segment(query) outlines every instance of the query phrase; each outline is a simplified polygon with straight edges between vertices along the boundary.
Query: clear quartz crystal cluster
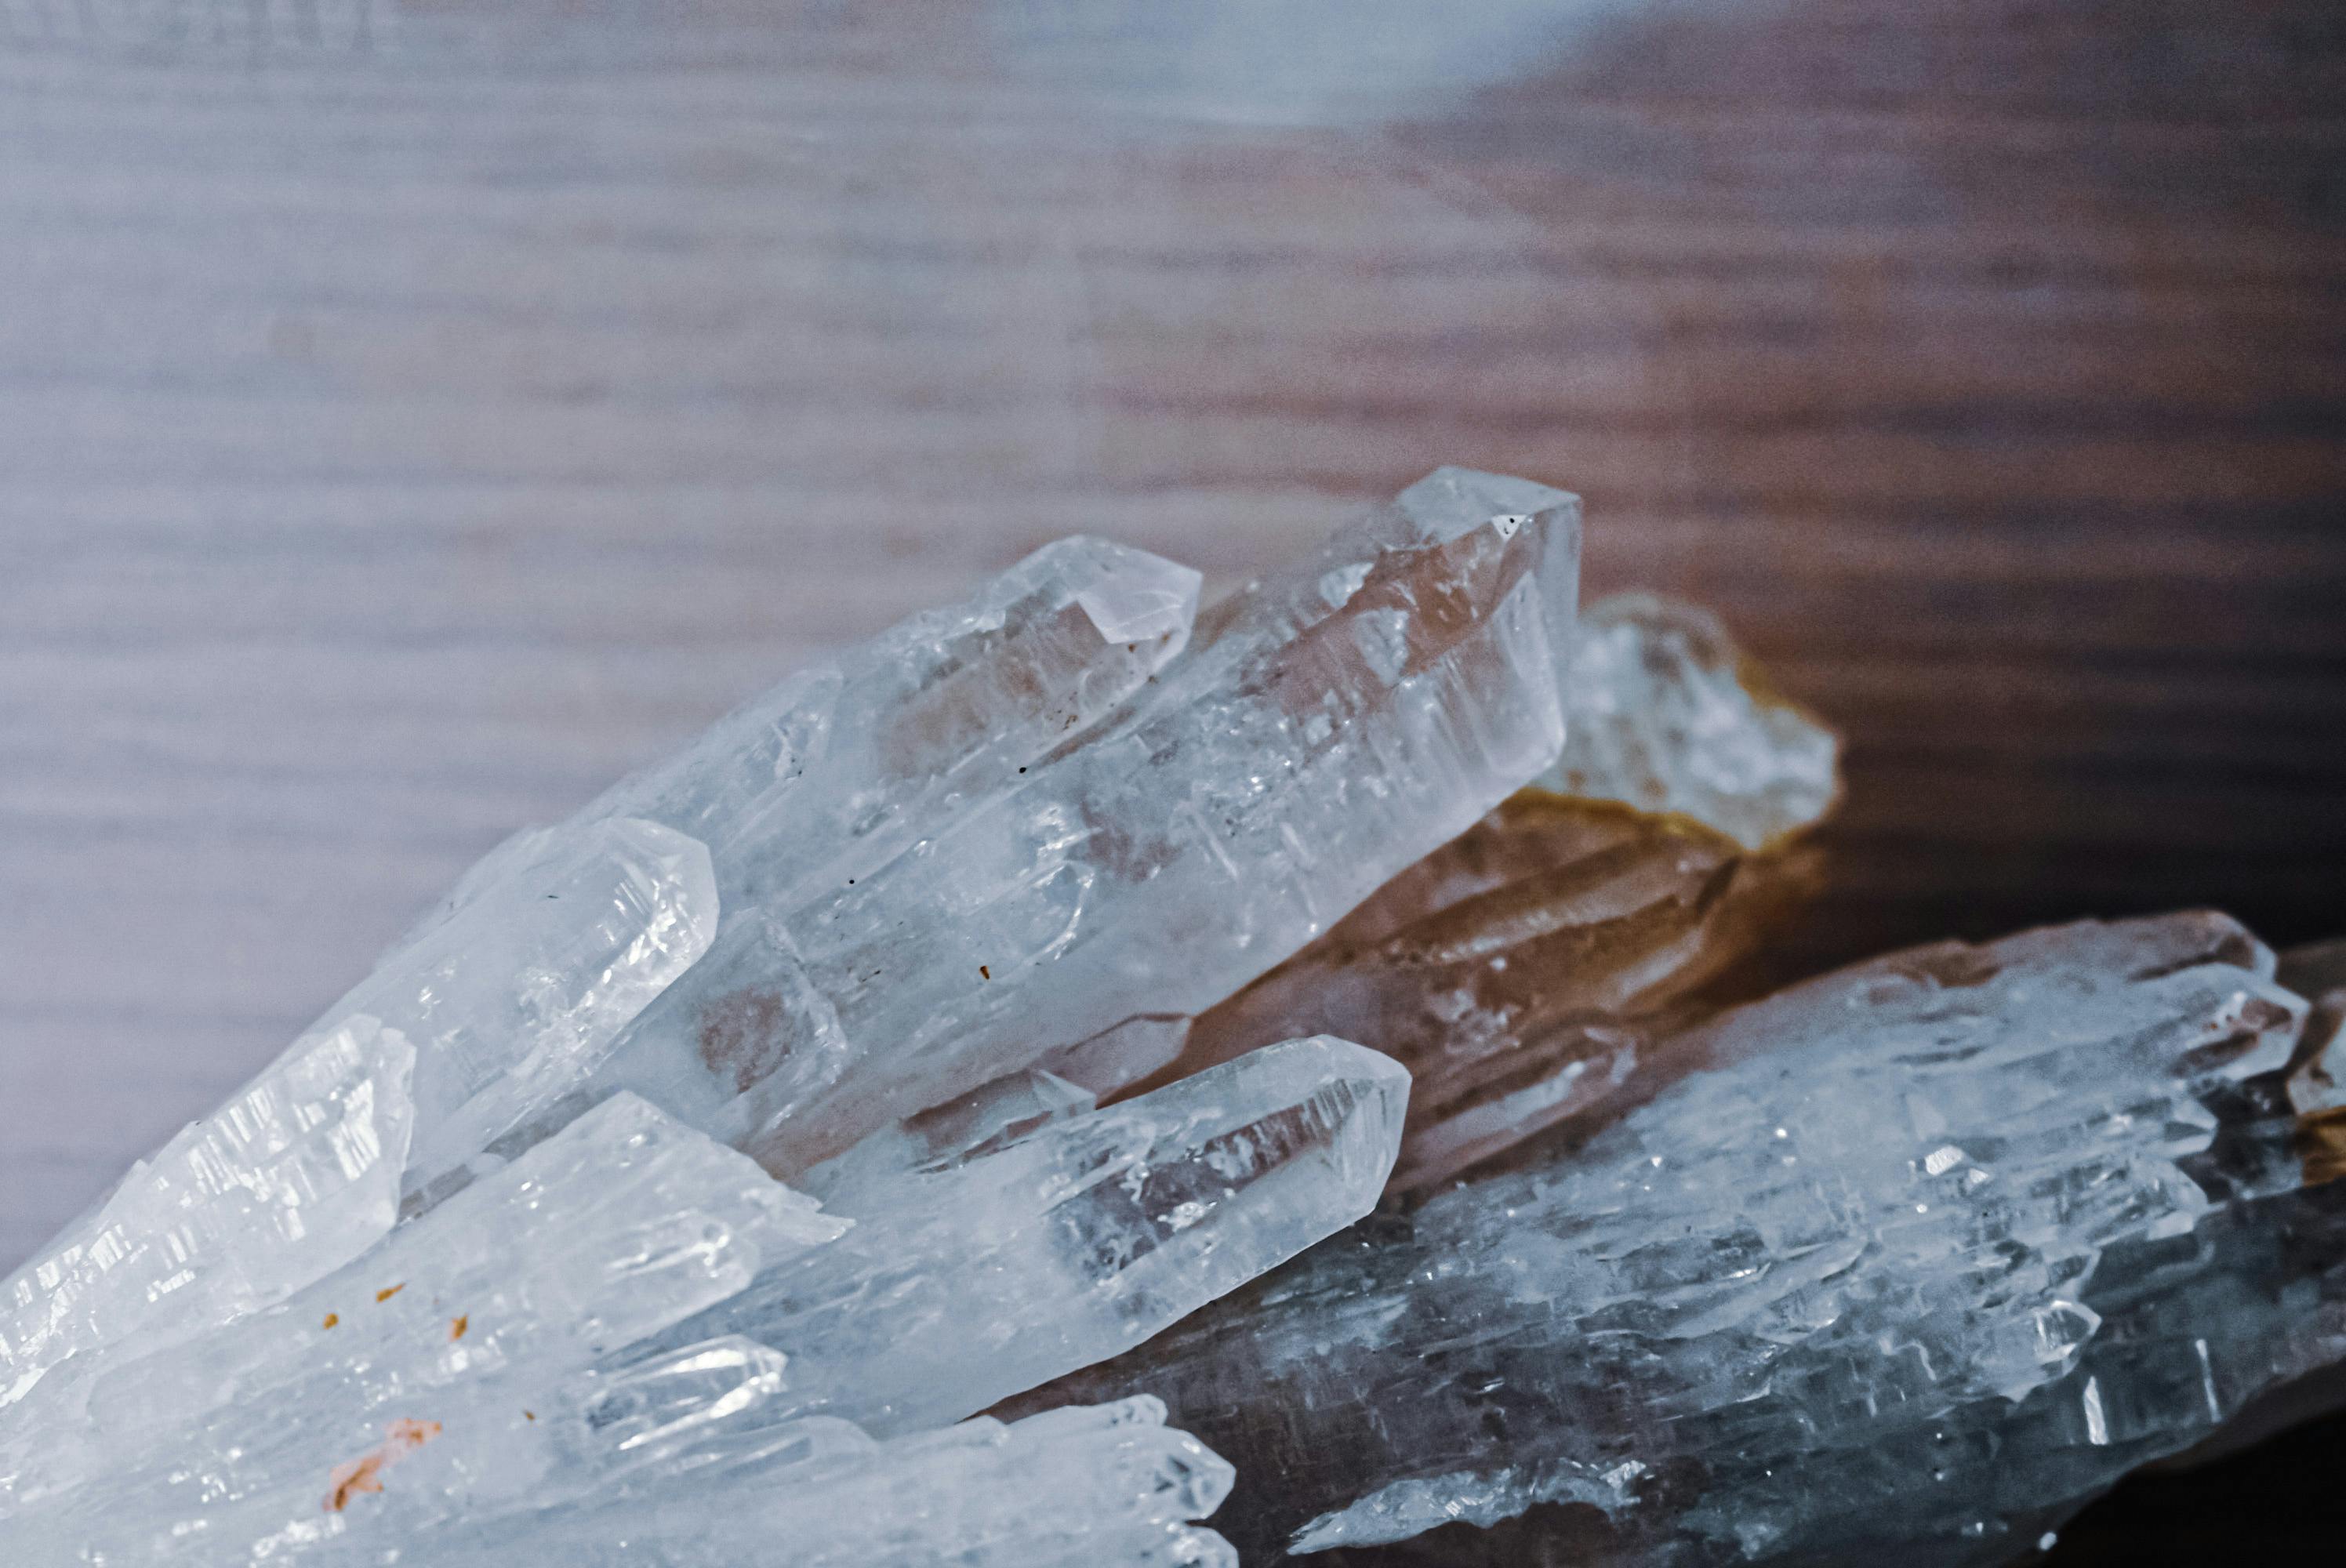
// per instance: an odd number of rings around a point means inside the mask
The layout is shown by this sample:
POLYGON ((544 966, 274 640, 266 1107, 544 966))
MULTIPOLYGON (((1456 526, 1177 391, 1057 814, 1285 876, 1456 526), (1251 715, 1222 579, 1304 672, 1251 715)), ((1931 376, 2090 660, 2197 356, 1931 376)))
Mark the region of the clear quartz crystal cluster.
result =
POLYGON ((1577 503, 1532 483, 1445 469, 1336 536, 1316 558, 1198 615, 1198 574, 1139 552, 1082 538, 1047 547, 957 606, 917 617, 747 705, 673 760, 624 781, 567 822, 502 844, 252 1085, 163 1150, 0 1288, 0 1522, 11 1563, 495 1561, 735 1563, 1226 1563, 1229 1548, 1202 1527, 1230 1472, 1145 1397, 999 1423, 986 1406, 1132 1345, 1367 1212, 1396 1157, 1408 1075, 1393 1060, 1335 1038, 1290 1037, 1102 1109, 1179 1050, 1185 1020, 1289 957, 1400 870, 1453 838, 1560 752, 1577 593, 1577 503))
POLYGON ((1410 1216, 1371 1222, 1193 1318, 1134 1355, 1047 1390, 1065 1399, 1146 1385, 1251 1477, 1226 1529, 1262 1553, 1414 1543, 1365 1561, 1537 1563, 1874 1563, 1892 1550, 1955 1563, 2008 1557, 2131 1465, 2194 1442, 2267 1384, 2339 1356, 2346 1260, 2336 1201, 2306 1189, 2284 1082, 2306 1006, 2272 982, 2272 954, 2222 916, 2180 915, 1915 950, 1806 983, 1662 1042, 1600 1128, 1528 1168, 1443 1192, 1410 1216))
POLYGON ((1076 538, 782 685, 566 821, 501 844, 280 1058, 0 1286, 0 1561, 15 1563, 1083 1568, 1320 1559, 1525 1564, 1997 1560, 2141 1461, 2286 1415, 2265 1390, 2346 1357, 2345 1054, 2346 957, 2311 949, 2284 964, 2220 916, 2087 924, 1897 955, 1722 1012, 1742 965, 1817 878, 1806 834, 1840 795, 1834 737, 1767 687, 1707 613, 1639 595, 1577 609, 1577 503, 1528 480, 1442 469, 1289 571, 1201 610, 1197 574, 1137 550, 1076 538))

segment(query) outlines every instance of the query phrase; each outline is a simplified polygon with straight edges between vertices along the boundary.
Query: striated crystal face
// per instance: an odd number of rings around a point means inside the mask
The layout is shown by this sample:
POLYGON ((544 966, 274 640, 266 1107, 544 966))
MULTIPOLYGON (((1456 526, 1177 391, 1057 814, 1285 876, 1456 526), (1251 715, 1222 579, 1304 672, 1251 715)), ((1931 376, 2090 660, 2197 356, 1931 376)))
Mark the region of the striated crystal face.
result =
POLYGON ((2304 1007, 2270 981, 2271 956, 2229 921, 2189 915, 2037 932, 1981 948, 1923 948, 1808 983, 1661 1043, 1606 1123, 1535 1168, 1442 1193, 1412 1216, 1370 1222, 1193 1318, 1137 1352, 1037 1395, 1069 1399, 1146 1388, 1265 1487, 1242 1486, 1225 1530, 1263 1553, 1402 1542, 1452 1522, 1499 1527, 1491 1561, 1671 1563, 1767 1557, 1836 1562, 1906 1541, 1964 1560, 1994 1561, 2024 1524, 2080 1501, 2140 1458, 2185 1445, 2272 1375, 2285 1312, 2236 1313, 2227 1296, 2274 1288, 2300 1269, 2211 1270, 2202 1254, 2231 1235, 2278 1244, 2259 1206, 2302 1200, 2287 1122, 2270 1108, 2304 1007), (2219 1392, 2179 1413, 2105 1322, 2147 1311, 2204 1349, 2219 1392), (2076 1419, 2045 1430, 2096 1452, 2031 1472, 2027 1507, 1995 1455, 2019 1413, 2059 1408, 2076 1419))

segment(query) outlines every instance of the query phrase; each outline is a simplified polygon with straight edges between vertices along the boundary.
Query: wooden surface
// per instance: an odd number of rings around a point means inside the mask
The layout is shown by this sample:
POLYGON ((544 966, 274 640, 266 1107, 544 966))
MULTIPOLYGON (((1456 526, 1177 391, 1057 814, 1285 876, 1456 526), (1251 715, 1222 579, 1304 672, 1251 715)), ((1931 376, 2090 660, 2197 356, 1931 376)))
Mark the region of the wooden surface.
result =
POLYGON ((556 815, 823 646, 864 633, 1066 531, 1107 533, 1235 577, 1294 553, 1352 505, 1445 460, 1525 472, 1585 493, 1591 591, 1647 585, 1709 601, 1851 744, 1834 895, 1787 947, 1787 968, 2050 917, 2216 902, 2285 942, 2346 930, 2346 16, 2331 0, 2218 6, 2121 0, 1782 0, 1286 7, 825 4, 0 0, 0 1268, 290 1038, 462 865, 515 824, 556 815))

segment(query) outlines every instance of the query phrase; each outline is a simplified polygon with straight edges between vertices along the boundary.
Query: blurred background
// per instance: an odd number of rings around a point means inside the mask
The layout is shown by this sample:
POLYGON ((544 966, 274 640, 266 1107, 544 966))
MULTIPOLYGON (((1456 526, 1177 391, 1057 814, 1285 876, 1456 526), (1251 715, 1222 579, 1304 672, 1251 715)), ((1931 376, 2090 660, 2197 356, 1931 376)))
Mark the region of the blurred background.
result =
MULTIPOLYGON (((1832 891, 1780 955, 1790 972, 1945 933, 1982 936, 2049 918, 2219 904, 2281 943, 2346 932, 2346 23, 2338 0, 1336 0, 853 5, 807 0, 0 0, 0 1270, 279 1049, 472 859, 519 823, 553 819, 828 645, 862 636, 1070 531, 1111 535, 1239 580, 1440 462, 1523 472, 1586 496, 1589 591, 1644 585, 1705 601, 1850 742, 1832 891)), ((2106 1505, 2055 1555, 2077 1563, 2336 1540, 2338 1427, 2106 1505)))

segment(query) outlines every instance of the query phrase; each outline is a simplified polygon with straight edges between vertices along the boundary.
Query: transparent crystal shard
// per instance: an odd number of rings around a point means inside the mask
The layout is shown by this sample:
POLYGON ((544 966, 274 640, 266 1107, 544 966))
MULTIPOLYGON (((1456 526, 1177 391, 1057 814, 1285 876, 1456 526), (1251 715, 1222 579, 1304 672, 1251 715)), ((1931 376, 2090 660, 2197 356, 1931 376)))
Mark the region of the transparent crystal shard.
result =
POLYGON ((193 1331, 268 1304, 351 1260, 391 1229, 400 1194, 468 1163, 487 1142, 584 1077, 648 1002, 701 956, 717 927, 716 897, 706 851, 695 841, 652 822, 617 819, 566 837, 555 853, 500 881, 385 962, 242 1091, 130 1175, 107 1203, 0 1286, 0 1407, 67 1355, 87 1357, 123 1334, 193 1331))
POLYGON ((1275 1039, 1319 1031, 1357 1040, 1400 1060, 1417 1078, 1395 1190, 1429 1186, 1598 1102, 1624 1082, 1644 1043, 1678 1017, 1683 999, 1751 952, 1811 881, 1810 856, 1787 850, 1751 852, 1694 823, 1532 790, 1522 792, 1380 891, 1317 943, 1196 1021, 1179 1067, 1189 1070, 1275 1039))
POLYGON ((719 1301, 791 1253, 831 1240, 844 1227, 733 1153, 629 1095, 617 1096, 366 1255, 272 1307, 182 1343, 148 1349, 135 1341, 98 1375, 61 1387, 44 1386, 0 1419, 0 1460, 10 1531, 73 1562, 246 1561, 238 1552, 287 1552, 343 1532, 350 1496, 389 1487, 384 1471, 434 1442, 471 1443, 484 1426, 514 1423, 543 1391, 586 1372, 595 1359, 719 1301))
POLYGON ((371 1247, 394 1223, 412 1124, 409 1087, 415 1053, 404 1035, 362 1013, 307 1037, 212 1115, 189 1126, 151 1159, 134 1167, 92 1218, 71 1229, 0 1287, 0 1410, 22 1397, 59 1361, 79 1355, 85 1370, 95 1353, 136 1333, 149 1349, 271 1303, 371 1247))
MULTIPOLYGON (((1554 649, 1571 630, 1578 536, 1576 503, 1525 482, 1453 473, 1341 535, 1309 565, 1217 605, 1185 653, 1093 728, 1081 712, 1056 748, 973 773, 967 789, 927 801, 901 830, 808 878, 748 877, 709 962, 640 1019, 603 1082, 638 1089, 793 1176, 887 1125, 1025 1067, 1051 1064, 1085 1043, 1115 1042, 1096 1062, 1121 1070, 1158 1034, 1117 1033, 1130 1020, 1192 1015, 1309 942, 1403 865, 1452 837, 1555 758, 1563 738, 1554 649)), ((716 845, 723 885, 729 837, 705 816, 676 818, 716 845)), ((615 803, 658 814, 643 786, 615 803)))
POLYGON ((729 1126, 727 1103, 772 1075, 777 1097, 843 1069, 849 1049, 833 1007, 801 963, 787 915, 823 891, 850 886, 897 856, 925 853, 929 839, 1020 779, 1033 763, 1121 706, 1186 644, 1198 588, 1197 573, 1138 551, 1077 537, 1046 547, 954 606, 917 616, 744 706, 674 759, 623 781, 562 826, 518 832, 467 873, 450 898, 390 953, 380 975, 415 971, 430 951, 457 948, 511 920, 515 899, 554 898, 556 872, 614 837, 654 833, 706 846, 707 921, 694 921, 699 964, 670 1005, 611 1049, 607 1035, 561 1058, 525 1061, 505 1079, 503 1097, 418 1145, 423 1189, 434 1199, 464 1180, 464 1161, 484 1145, 514 1153, 617 1088, 637 1089, 702 1127, 729 1126))
POLYGON ((1690 999, 1751 952, 1816 883, 1817 853, 1797 840, 1834 802, 1834 738, 1802 717, 1759 697, 1765 677, 1733 654, 1704 612, 1633 598, 1611 601, 1586 636, 1616 644, 1567 657, 1564 678, 1576 748, 1640 759, 1658 776, 1718 783, 1701 801, 1613 788, 1590 774, 1574 779, 1581 796, 1558 796, 1555 772, 1394 878, 1302 952, 1197 1020, 1175 1071, 1192 1070, 1271 1040, 1319 1030, 1359 1040, 1405 1062, 1417 1078, 1395 1191, 1433 1186, 1600 1104, 1625 1084, 1642 1049, 1698 1014, 1690 999), (1685 709, 1666 727, 1584 742, 1579 730, 1620 724, 1637 703, 1642 720, 1685 709), (1728 836, 1749 826, 1740 814, 1765 806, 1767 831, 1728 836), (1639 798, 1652 811, 1590 794, 1639 798))
POLYGON ((414 1137, 408 1187, 424 1188, 588 1080, 637 1015, 706 954, 718 930, 719 901, 709 851, 699 841, 650 820, 618 817, 560 834, 546 857, 499 880, 362 983, 340 1008, 370 1013, 402 1029, 417 1045, 414 1137))
POLYGON ((1540 782, 1561 794, 1620 800, 1647 811, 1684 815, 1755 850, 1814 822, 1830 810, 1839 793, 1837 741, 1830 730, 1773 692, 1708 611, 1641 593, 1604 599, 1585 610, 1568 675, 1569 733, 1561 760, 1540 782))
MULTIPOLYGON (((1108 1110, 1038 1118, 1025 1136, 989 1139, 937 1166, 835 1185, 832 1198, 857 1224, 837 1242, 771 1268, 737 1296, 675 1329, 660 1343, 675 1349, 699 1339, 740 1334, 775 1346, 790 1358, 791 1410, 848 1418, 878 1433, 896 1433, 958 1419, 1050 1378, 1130 1348, 1195 1308, 1362 1217, 1376 1201, 1397 1147, 1408 1076, 1389 1059, 1344 1042, 1322 1038, 1278 1044, 1108 1110)), ((859 1175, 852 1156, 837 1172, 859 1175)))
MULTIPOLYGON (((1492 1563, 1705 1563, 1744 1555, 1830 1561, 1856 1536, 1975 1553, 1953 1522, 2037 1517, 2009 1447, 2014 1410, 2059 1407, 2076 1454, 2116 1448, 2136 1410, 2198 1390, 2199 1425, 2145 1442, 2178 1447, 2266 1377, 2286 1323, 2310 1333, 2341 1268, 2339 1248, 2296 1253, 2264 1206, 2306 1203, 2280 1083, 2305 1007, 2270 982, 2271 954, 2221 916, 2181 916, 2047 929, 1975 949, 1953 942, 1898 954, 1796 987, 1660 1044, 1602 1128, 1540 1166, 1441 1193, 1413 1215, 1372 1220, 1183 1322, 1135 1353, 1036 1392, 1042 1401, 1148 1388, 1250 1478, 1225 1530, 1249 1553, 1371 1545, 1450 1525, 1439 1552, 1492 1563), (2219 1384, 2212 1400, 2169 1358, 2147 1371, 2106 1324, 2149 1312, 2171 1346, 2204 1343, 2219 1384), (2262 1261, 2211 1272, 2197 1258, 2236 1245, 2262 1261)), ((2117 1473, 2099 1464, 2041 1483, 2076 1500, 2117 1473)))
POLYGON ((876 1444, 842 1422, 797 1422, 647 1489, 626 1491, 596 1505, 488 1522, 433 1552, 434 1568, 500 1568, 517 1561, 558 1561, 573 1568, 633 1568, 648 1561, 678 1568, 731 1568, 749 1563, 787 1562, 793 1568, 931 1568, 944 1563, 1025 1568, 1236 1568, 1228 1543, 1190 1522, 1211 1513, 1231 1489, 1231 1468, 1194 1439, 1165 1428, 1163 1404, 1143 1396, 1099 1409, 1058 1409, 1009 1424, 986 1418, 876 1444))

